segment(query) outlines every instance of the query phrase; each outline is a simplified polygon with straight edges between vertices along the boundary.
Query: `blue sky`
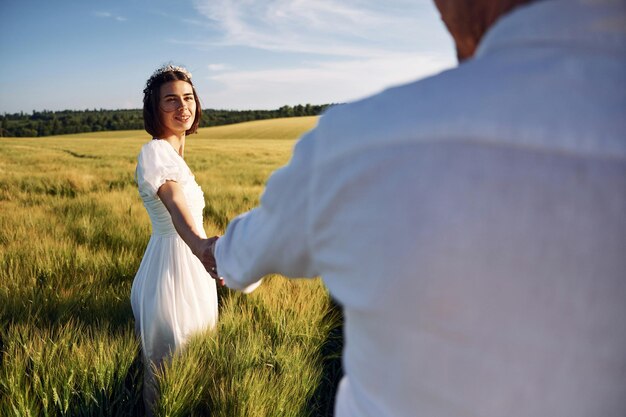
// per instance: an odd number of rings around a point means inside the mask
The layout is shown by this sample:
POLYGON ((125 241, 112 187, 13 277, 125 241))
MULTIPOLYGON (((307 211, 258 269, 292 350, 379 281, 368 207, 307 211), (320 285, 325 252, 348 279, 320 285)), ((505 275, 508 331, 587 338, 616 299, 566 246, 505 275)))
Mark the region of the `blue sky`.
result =
POLYGON ((1 0, 0 5, 0 51, 3 63, 0 67, 0 113, 39 110, 140 108, 144 83, 156 67, 168 62, 185 65, 193 74, 193 80, 204 107, 224 109, 272 109, 285 105, 345 102, 378 92, 386 87, 420 78, 454 66, 456 62, 452 41, 440 20, 431 0, 142 0, 47 0, 1 0))

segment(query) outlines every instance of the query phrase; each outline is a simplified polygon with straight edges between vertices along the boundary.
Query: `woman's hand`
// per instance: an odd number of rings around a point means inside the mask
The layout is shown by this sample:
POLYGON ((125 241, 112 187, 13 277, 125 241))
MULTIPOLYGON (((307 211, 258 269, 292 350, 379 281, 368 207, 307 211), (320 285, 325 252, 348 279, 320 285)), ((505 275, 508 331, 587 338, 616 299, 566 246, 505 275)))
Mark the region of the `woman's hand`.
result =
POLYGON ((216 241, 219 239, 218 235, 210 238, 201 240, 193 252, 200 260, 209 274, 214 279, 222 286, 224 285, 224 280, 217 275, 217 266, 214 254, 216 241))

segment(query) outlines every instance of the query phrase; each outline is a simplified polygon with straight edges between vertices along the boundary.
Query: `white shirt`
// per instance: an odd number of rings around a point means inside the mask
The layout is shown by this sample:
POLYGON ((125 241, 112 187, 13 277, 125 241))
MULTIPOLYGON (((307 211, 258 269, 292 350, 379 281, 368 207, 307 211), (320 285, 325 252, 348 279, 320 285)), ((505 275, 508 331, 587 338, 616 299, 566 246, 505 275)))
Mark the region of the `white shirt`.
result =
POLYGON ((259 207, 233 220, 216 246, 217 269, 230 288, 242 288, 270 272, 298 278, 321 275, 331 294, 343 305, 345 317, 344 377, 337 396, 336 417, 440 416, 527 417, 624 417, 626 413, 626 25, 626 1, 572 1, 541 1, 505 15, 486 35, 475 58, 437 76, 389 90, 365 100, 333 108, 321 118, 318 126, 299 140, 288 165, 272 174, 259 207))

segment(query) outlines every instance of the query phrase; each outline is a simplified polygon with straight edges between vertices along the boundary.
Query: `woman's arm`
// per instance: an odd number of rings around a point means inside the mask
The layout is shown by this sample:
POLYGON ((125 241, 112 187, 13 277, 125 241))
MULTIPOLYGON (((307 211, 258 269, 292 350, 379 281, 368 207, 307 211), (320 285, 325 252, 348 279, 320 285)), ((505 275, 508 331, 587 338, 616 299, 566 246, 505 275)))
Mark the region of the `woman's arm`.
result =
POLYGON ((174 181, 167 181, 158 189, 157 194, 170 214, 174 227, 179 235, 190 248, 192 253, 200 259, 211 276, 216 279, 218 278, 216 273, 212 247, 217 238, 216 236, 208 239, 203 238, 198 230, 192 215, 187 204, 184 194, 179 184, 174 181))

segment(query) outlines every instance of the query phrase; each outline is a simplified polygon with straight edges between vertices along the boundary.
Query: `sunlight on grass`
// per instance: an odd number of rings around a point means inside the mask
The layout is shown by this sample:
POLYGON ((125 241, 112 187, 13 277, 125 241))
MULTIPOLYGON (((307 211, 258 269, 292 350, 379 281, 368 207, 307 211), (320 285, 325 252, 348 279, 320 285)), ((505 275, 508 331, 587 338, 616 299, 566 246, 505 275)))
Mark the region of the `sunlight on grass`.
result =
MULTIPOLYGON (((137 192, 133 177, 137 153, 149 138, 144 132, 125 131, 38 138, 0 138, 0 312, 3 324, 0 334, 0 415, 33 416, 132 416, 144 413, 141 395, 143 377, 129 297, 132 281, 150 235, 150 223, 137 192)), ((276 276, 267 278, 263 286, 248 296, 220 288, 220 319, 217 331, 199 334, 160 371, 161 396, 156 415, 169 416, 207 415, 218 416, 324 416, 333 395, 320 391, 322 383, 337 376, 325 374, 324 365, 328 355, 337 355, 339 343, 329 353, 323 348, 341 321, 320 280, 292 281, 276 276)), ((256 205, 270 173, 289 160, 295 138, 315 126, 316 117, 261 121, 206 129, 188 138, 186 158, 205 194, 205 228, 208 235, 223 233, 229 220, 256 205)))

